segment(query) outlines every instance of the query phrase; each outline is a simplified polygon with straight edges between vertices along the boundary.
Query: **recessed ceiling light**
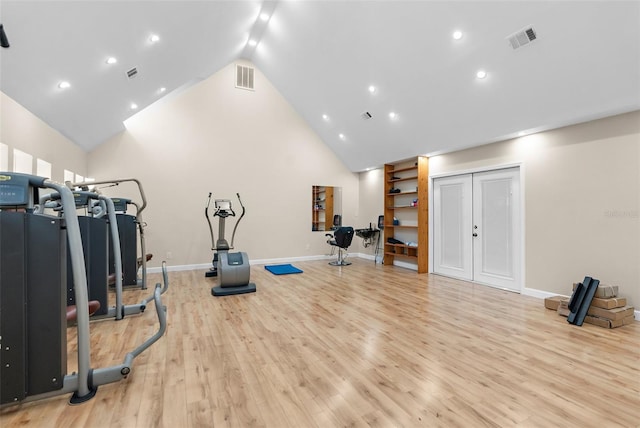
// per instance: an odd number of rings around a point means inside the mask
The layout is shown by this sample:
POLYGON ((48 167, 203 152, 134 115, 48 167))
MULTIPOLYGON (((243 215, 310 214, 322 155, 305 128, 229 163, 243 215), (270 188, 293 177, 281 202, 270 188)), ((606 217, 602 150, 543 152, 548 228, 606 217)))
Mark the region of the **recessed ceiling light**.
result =
POLYGON ((341 133, 338 135, 340 139, 344 141, 346 138, 347 137, 343 134, 341 133))
POLYGON ((257 45, 257 41, 252 39, 251 38, 248 42, 249 45, 251 46, 255 46, 257 45))
POLYGON ((266 13, 262 13, 261 15, 260 13, 260 18, 261 20, 266 22, 267 21, 268 21, 270 16, 266 13))
POLYGON ((524 136, 525 134, 525 132, 523 131, 519 131, 517 135, 520 137, 524 136))
POLYGON ((160 93, 164 93, 166 91, 166 87, 161 87, 159 90, 160 93))
POLYGON ((372 85, 371 84, 368 88, 368 90, 370 93, 374 93, 376 91, 376 87, 372 85))
POLYGON ((109 57, 108 59, 107 57, 106 63, 112 65, 110 64, 115 64, 117 63, 117 59, 114 57, 109 57))
POLYGON ((479 79, 484 79, 487 75, 486 71, 482 70, 480 70, 476 73, 476 77, 479 79))
POLYGON ((458 40, 460 40, 461 39, 463 35, 462 32, 457 30, 458 31, 454 31, 452 35, 453 39, 458 40))
POLYGON ((61 81, 58 85, 59 88, 62 89, 66 89, 70 87, 71 86, 69 82, 67 81, 61 81))
POLYGON ((159 42, 160 38, 158 35, 154 34, 153 34, 149 37, 149 41, 153 43, 159 42))
POLYGON ((132 110, 136 110, 138 107, 139 106, 135 103, 131 103, 130 107, 132 110))
POLYGON ((393 112, 390 112, 389 114, 389 118, 393 120, 397 118, 397 113, 393 112))
POLYGON ((329 116, 327 114, 323 114, 322 117, 323 120, 327 121, 329 120, 329 116))

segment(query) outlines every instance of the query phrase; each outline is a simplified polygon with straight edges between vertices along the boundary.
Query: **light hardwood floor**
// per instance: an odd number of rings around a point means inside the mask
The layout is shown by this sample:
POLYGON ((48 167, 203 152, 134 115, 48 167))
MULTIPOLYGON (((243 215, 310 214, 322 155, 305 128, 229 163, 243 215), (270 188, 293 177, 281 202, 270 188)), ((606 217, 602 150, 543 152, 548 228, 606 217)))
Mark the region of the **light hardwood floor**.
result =
MULTIPOLYGON (((610 331, 590 324, 577 328, 544 307, 541 300, 491 288, 356 259, 347 267, 331 267, 324 261, 294 263, 305 273, 275 277, 259 265, 251 268, 258 290, 255 294, 215 298, 209 293, 213 282, 200 271, 169 273, 171 288, 164 297, 169 319, 167 335, 134 362, 132 374, 125 381, 100 387, 95 399, 78 406, 68 406, 66 396, 6 409, 0 413, 0 426, 5 428, 25 425, 39 427, 339 427, 343 426, 510 427, 636 427, 640 425, 640 322, 610 331)), ((91 323, 94 368, 119 363, 129 351, 154 331, 153 311, 119 321, 91 323)), ((126 291, 126 304, 140 300, 141 291, 126 291)), ((152 282, 159 281, 159 275, 149 275, 152 282)), ((70 349, 74 342, 70 328, 70 349)), ((75 364, 70 350, 70 366, 75 364)))

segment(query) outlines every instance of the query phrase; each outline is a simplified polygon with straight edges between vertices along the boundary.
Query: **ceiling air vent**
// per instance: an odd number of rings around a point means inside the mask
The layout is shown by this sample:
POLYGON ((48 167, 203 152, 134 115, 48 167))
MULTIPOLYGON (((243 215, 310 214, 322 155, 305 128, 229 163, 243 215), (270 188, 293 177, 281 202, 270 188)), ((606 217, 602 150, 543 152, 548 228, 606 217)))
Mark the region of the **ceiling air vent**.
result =
POLYGON ((372 114, 370 112, 366 111, 362 113, 361 116, 363 120, 367 120, 372 118, 372 114))
POLYGON ((135 67, 132 68, 126 71, 126 73, 128 78, 131 79, 137 76, 138 72, 137 68, 135 67))
POLYGON ((254 90, 254 68, 248 67, 246 66, 236 65, 236 85, 235 83, 236 88, 254 90))
POLYGON ((513 49, 517 49, 537 39, 536 31, 530 26, 529 26, 507 37, 507 39, 513 49))

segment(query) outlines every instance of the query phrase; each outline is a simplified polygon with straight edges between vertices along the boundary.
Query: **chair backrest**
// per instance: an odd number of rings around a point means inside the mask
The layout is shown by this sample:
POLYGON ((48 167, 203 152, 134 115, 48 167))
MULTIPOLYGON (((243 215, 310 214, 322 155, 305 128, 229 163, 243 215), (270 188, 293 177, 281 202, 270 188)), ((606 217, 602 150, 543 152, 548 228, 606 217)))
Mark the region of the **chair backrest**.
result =
POLYGON ((347 249, 350 245, 352 241, 354 235, 354 231, 353 227, 348 226, 344 226, 338 228, 334 233, 334 237, 336 242, 336 246, 341 247, 339 248, 347 249))
POLYGON ((341 227, 342 225, 342 219, 340 214, 335 214, 333 217, 333 225, 331 225, 335 228, 341 227))

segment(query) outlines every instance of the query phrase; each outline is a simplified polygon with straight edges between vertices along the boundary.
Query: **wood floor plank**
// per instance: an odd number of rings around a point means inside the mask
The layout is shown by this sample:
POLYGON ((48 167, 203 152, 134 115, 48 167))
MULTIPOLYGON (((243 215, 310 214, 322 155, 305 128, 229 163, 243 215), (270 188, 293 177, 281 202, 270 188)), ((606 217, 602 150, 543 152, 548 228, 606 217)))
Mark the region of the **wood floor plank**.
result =
MULTIPOLYGON (((609 331, 592 325, 573 326, 543 306, 541 300, 471 283, 355 259, 350 267, 332 267, 325 261, 298 262, 304 274, 275 276, 258 266, 252 266, 252 281, 257 283, 258 293, 216 298, 209 293, 214 281, 204 277, 204 271, 169 272, 171 287, 162 300, 167 307, 168 327, 166 335, 134 361, 131 375, 125 381, 100 387, 93 401, 69 408, 67 396, 1 409, 0 424, 3 428, 24 426, 161 427, 241 427, 414 426, 447 427, 640 426, 640 322, 609 331)), ((144 313, 117 322, 110 320, 91 323, 92 367, 102 367, 121 363, 127 353, 155 332, 155 309, 151 307, 144 313)), ((68 329, 69 369, 75 371, 75 332, 68 329)), ((130 290, 125 292, 125 303, 135 303, 148 296, 150 291, 130 290)), ((150 282, 160 281, 160 275, 150 273, 150 282)))

